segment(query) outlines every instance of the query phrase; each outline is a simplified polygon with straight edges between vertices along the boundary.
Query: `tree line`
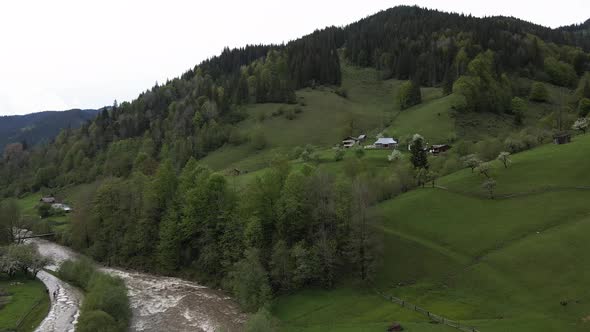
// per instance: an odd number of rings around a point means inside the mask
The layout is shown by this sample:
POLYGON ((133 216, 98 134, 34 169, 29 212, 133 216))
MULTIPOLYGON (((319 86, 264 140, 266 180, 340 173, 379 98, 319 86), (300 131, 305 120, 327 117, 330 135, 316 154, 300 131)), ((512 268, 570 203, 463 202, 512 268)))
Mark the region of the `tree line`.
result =
POLYGON ((117 178, 105 179, 102 183, 74 213, 70 243, 76 249, 105 264, 152 270, 156 268, 163 273, 187 275, 209 284, 226 288, 234 294, 245 309, 254 311, 276 293, 290 291, 309 286, 332 287, 340 275, 353 273, 361 280, 369 279, 375 266, 375 251, 378 241, 371 229, 368 208, 374 198, 367 185, 361 178, 345 181, 311 167, 300 170, 292 169, 286 160, 276 160, 268 172, 256 178, 252 184, 240 190, 225 177, 199 165, 191 158, 178 174, 170 161, 162 162, 152 179, 139 172, 133 172, 127 179, 117 178))

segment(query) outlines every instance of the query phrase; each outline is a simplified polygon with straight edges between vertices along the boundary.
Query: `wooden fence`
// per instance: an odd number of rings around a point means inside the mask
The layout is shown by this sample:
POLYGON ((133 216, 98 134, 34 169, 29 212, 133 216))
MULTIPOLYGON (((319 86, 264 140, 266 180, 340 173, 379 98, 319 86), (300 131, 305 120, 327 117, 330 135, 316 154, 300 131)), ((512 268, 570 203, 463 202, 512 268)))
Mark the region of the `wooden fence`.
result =
POLYGON ((469 326, 458 321, 452 320, 439 315, 433 313, 425 309, 405 301, 401 299, 384 293, 380 291, 375 289, 376 293, 386 300, 401 305, 401 306, 420 313, 426 316, 431 320, 465 332, 481 332, 473 326, 469 326))

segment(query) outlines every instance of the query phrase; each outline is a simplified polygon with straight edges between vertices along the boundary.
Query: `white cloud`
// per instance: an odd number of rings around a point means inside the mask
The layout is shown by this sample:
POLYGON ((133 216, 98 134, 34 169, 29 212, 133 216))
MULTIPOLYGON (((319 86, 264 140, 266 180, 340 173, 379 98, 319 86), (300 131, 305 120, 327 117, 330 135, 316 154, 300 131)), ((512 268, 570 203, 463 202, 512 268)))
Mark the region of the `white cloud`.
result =
POLYGON ((556 26, 585 21, 590 11, 590 1, 568 0, 547 4, 536 1, 469 1, 465 0, 445 1, 426 0, 418 1, 335 1, 302 0, 298 1, 254 0, 250 1, 206 1, 170 0, 166 1, 116 0, 91 1, 81 0, 15 0, 0 3, 0 114, 19 114, 59 108, 91 108, 111 104, 113 100, 130 100, 157 81, 161 82, 180 74, 206 58, 219 53, 224 46, 236 47, 252 43, 278 43, 292 39, 329 25, 344 25, 381 10, 400 4, 412 4, 477 15, 512 15, 545 25, 556 26))

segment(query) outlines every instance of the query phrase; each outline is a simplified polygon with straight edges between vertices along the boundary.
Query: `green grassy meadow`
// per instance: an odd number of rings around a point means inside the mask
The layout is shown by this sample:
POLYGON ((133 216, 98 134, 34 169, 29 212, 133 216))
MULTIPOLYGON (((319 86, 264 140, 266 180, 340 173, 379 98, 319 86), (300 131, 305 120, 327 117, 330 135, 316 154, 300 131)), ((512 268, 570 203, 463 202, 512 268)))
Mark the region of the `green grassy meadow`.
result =
POLYGON ((0 301, 2 304, 0 307, 0 330, 16 331, 21 332, 33 331, 45 317, 49 309, 49 297, 42 282, 36 279, 20 278, 8 279, 4 276, 0 276, 0 290, 4 293, 11 294, 6 296, 0 296, 0 301), (22 320, 23 320, 18 329, 17 324, 22 320))

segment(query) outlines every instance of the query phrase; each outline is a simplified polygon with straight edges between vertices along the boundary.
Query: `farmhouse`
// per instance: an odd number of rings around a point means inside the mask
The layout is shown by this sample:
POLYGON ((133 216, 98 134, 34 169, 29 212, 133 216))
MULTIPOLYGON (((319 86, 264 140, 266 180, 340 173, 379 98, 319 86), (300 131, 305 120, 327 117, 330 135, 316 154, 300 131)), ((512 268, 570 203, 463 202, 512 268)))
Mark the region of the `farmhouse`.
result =
POLYGON ((393 149, 397 147, 398 143, 397 141, 392 138, 379 138, 374 144, 375 148, 386 149, 393 149))
POLYGON ((357 140, 354 138, 349 137, 342 141, 342 146, 345 148, 350 148, 357 144, 357 140))
POLYGON ((54 203, 50 206, 54 209, 57 210, 61 210, 66 212, 71 212, 72 210, 73 209, 69 206, 65 204, 61 203, 54 203))
POLYGON ((562 132, 564 133, 561 133, 554 135, 554 143, 557 144, 566 144, 571 142, 571 134, 566 132, 562 132))
POLYGON ((450 145, 446 144, 442 144, 438 145, 432 145, 429 150, 429 152, 435 155, 446 151, 450 149, 451 147, 450 145))
POLYGON ((45 197, 42 197, 39 201, 46 204, 52 204, 56 202, 56 201, 55 197, 49 196, 45 197))

